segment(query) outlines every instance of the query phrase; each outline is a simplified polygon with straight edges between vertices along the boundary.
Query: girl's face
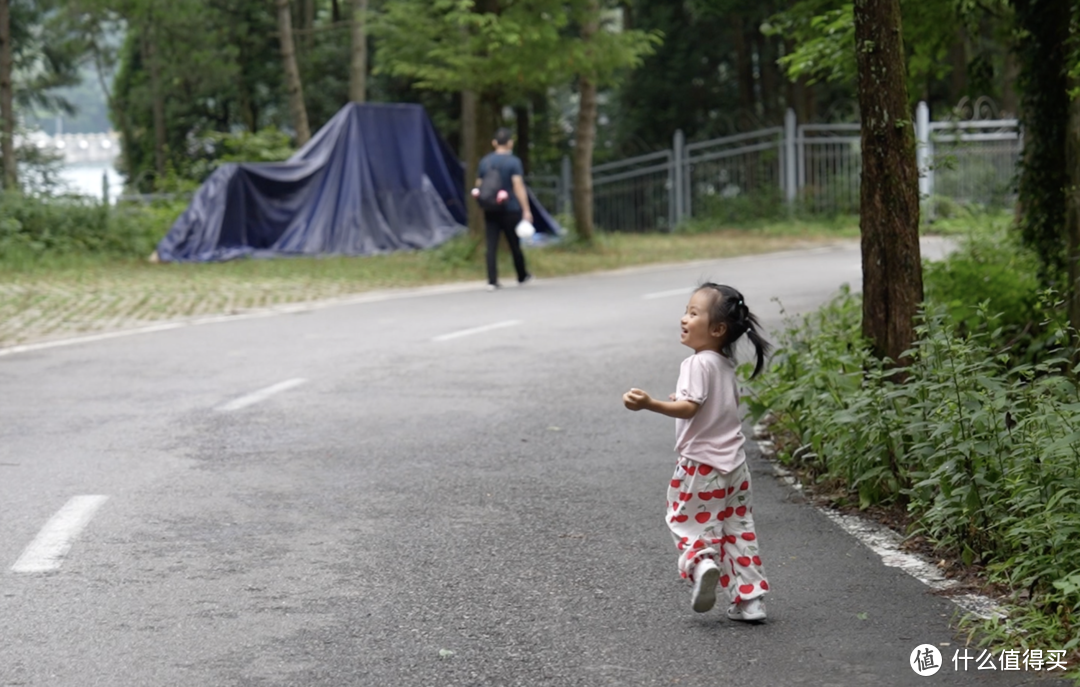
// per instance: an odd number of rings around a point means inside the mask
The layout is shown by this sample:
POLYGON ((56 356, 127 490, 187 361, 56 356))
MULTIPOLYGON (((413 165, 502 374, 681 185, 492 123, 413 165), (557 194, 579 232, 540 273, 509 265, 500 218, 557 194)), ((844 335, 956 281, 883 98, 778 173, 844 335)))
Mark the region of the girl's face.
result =
POLYGON ((681 343, 691 348, 696 352, 707 350, 719 351, 726 328, 723 324, 713 326, 709 320, 709 311, 715 297, 719 299, 720 295, 703 290, 695 292, 691 297, 681 321, 681 343))

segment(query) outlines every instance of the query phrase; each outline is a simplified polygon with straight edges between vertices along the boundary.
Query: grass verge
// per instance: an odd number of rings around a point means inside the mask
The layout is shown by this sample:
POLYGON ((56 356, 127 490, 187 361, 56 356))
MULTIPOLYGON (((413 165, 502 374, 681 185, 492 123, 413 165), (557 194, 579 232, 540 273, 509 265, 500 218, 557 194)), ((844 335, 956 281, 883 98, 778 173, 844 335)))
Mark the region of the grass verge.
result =
MULTIPOLYGON (((236 313, 275 305, 340 297, 375 290, 485 280, 483 249, 475 239, 464 236, 431 250, 362 257, 338 257, 249 260, 210 264, 152 264, 144 260, 72 253, 28 255, 10 252, 0 257, 0 347, 128 327, 157 321, 203 315, 236 313)), ((771 223, 747 228, 706 230, 701 224, 674 234, 601 234, 590 247, 573 241, 525 250, 530 269, 539 279, 650 264, 731 257, 812 246, 858 235, 855 218, 847 221, 771 223)), ((513 275, 505 245, 500 252, 500 275, 513 275)))

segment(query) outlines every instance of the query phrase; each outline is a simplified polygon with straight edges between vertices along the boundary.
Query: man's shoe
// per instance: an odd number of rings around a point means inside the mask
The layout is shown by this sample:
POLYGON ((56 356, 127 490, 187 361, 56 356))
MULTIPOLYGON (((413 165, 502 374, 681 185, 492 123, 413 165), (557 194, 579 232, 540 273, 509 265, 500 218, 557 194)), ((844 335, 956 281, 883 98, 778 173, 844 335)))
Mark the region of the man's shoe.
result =
POLYGON ((727 617, 733 620, 747 622, 759 622, 766 619, 766 613, 764 604, 760 598, 755 598, 750 600, 731 605, 727 610, 727 617))
POLYGON ((499 284, 488 284, 486 288, 487 291, 492 292, 499 290, 501 288, 499 284))
POLYGON ((524 278, 519 280, 518 283, 519 286, 522 286, 529 282, 534 278, 531 274, 527 274, 524 278))
POLYGON ((695 580, 692 597, 692 609, 698 613, 705 613, 714 607, 716 599, 716 592, 720 571, 713 560, 705 560, 697 565, 695 572, 695 580))

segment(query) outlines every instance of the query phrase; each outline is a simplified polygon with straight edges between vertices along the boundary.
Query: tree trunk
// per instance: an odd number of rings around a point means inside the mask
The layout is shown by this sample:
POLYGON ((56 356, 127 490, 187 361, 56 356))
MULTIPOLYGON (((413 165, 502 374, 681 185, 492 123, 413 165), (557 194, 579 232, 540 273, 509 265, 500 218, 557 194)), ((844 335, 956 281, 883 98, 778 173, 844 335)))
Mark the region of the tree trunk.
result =
MULTIPOLYGON (((1067 296, 1068 301, 1067 305, 1069 321, 1075 336, 1080 330, 1080 96, 1070 101, 1070 117, 1066 140, 1066 156, 1069 175, 1069 185, 1066 196, 1067 268, 1068 283, 1067 296)), ((1072 79, 1071 88, 1080 88, 1080 80, 1072 79)))
POLYGON ((863 282, 863 334, 871 343, 875 354, 903 365, 902 355, 914 341, 914 319, 923 296, 919 232, 918 178, 912 122, 909 114, 900 18, 899 0, 856 0, 854 8, 859 104, 861 112, 862 172, 860 220, 863 282))
POLYGON ((1018 186, 1022 215, 1020 226, 1022 240, 1037 252, 1040 259, 1040 279, 1043 285, 1060 289, 1060 278, 1066 271, 1066 238, 1063 234, 1067 210, 1066 189, 1070 183, 1065 151, 1070 113, 1068 71, 1071 0, 1013 0, 1018 39, 1015 44, 1019 67, 1020 119, 1024 134, 1024 158, 1018 186))
POLYGON ((743 20, 737 16, 732 19, 736 57, 736 72, 738 87, 740 107, 748 113, 755 112, 753 61, 749 42, 747 38, 743 20))
POLYGON ((523 170, 525 175, 529 175, 531 171, 530 158, 530 113, 528 105, 519 105, 514 107, 516 128, 515 154, 522 162, 523 170))
POLYGON ((955 107, 966 93, 967 89, 967 78, 968 64, 966 44, 967 31, 961 25, 950 49, 949 58, 952 69, 950 80, 950 108, 955 107))
MULTIPOLYGON (((598 112, 597 83, 590 74, 580 74, 578 83, 579 107, 576 124, 572 164, 573 208, 575 227, 578 237, 584 243, 589 244, 593 241, 594 230, 592 161, 595 143, 598 112)), ((600 29, 601 9, 601 0, 586 0, 585 9, 580 26, 580 38, 587 55, 592 50, 591 43, 600 29)))
POLYGON ((1010 50, 1005 54, 1002 80, 1003 86, 1001 109, 1001 118, 1017 117, 1019 109, 1019 96, 1015 85, 1019 75, 1019 67, 1014 52, 1010 50))
POLYGON ((310 51, 314 41, 314 30, 316 12, 315 5, 315 0, 304 0, 303 13, 303 25, 304 49, 310 51))
POLYGON ((772 39, 763 35, 759 30, 755 30, 753 34, 754 43, 758 58, 760 77, 760 91, 762 107, 762 112, 768 123, 777 120, 779 98, 777 85, 779 81, 776 63, 778 52, 772 39))
POLYGON ((353 0, 353 11, 351 23, 352 40, 351 45, 350 84, 350 100, 357 103, 364 103, 366 99, 367 53, 367 35, 366 18, 368 7, 368 0, 353 0))
POLYGON ((17 167, 14 146, 14 117, 12 76, 13 66, 11 39, 9 0, 0 0, 0 156, 2 156, 2 189, 15 190, 17 186, 17 167))
POLYGON ((580 103, 575 132, 575 145, 573 153, 573 211, 576 231, 580 239, 586 243, 591 243, 594 235, 592 160, 595 142, 597 113, 598 109, 596 83, 582 76, 579 80, 579 89, 580 103))
POLYGON ((469 231, 475 237, 483 236, 483 214, 478 204, 472 200, 469 194, 474 185, 477 178, 477 169, 480 157, 478 142, 479 121, 478 112, 478 94, 474 91, 466 91, 461 92, 461 157, 465 162, 464 184, 465 184, 469 231))
POLYGON ((154 140, 155 179, 154 184, 155 190, 166 175, 167 161, 166 155, 167 139, 164 96, 161 81, 160 66, 153 34, 152 23, 148 22, 145 26, 141 38, 141 42, 143 57, 149 69, 154 140))
POLYGON ((278 31, 280 38, 281 54, 282 58, 291 119, 296 133, 297 144, 303 146, 311 137, 307 116, 301 81, 296 59, 289 0, 275 0, 277 9, 278 31))

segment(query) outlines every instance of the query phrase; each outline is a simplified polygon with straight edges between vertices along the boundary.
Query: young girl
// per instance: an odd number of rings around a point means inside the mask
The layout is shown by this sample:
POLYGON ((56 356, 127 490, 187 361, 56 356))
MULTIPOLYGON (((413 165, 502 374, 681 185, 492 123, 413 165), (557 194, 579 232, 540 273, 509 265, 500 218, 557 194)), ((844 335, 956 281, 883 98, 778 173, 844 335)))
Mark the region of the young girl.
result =
POLYGON ((763 570, 753 523, 750 475, 745 459, 738 404, 738 392, 733 353, 737 342, 745 333, 754 346, 757 360, 752 377, 760 373, 770 346, 762 336, 757 318, 749 312, 741 293, 729 286, 706 283, 693 292, 681 321, 681 343, 693 349, 695 353, 682 362, 676 392, 666 401, 656 400, 640 389, 633 388, 622 397, 626 407, 633 411, 645 409, 676 418, 678 463, 668 490, 666 519, 680 553, 678 565, 682 577, 693 582, 692 608, 700 614, 715 606, 717 583, 724 588, 730 602, 726 615, 733 620, 756 622, 766 619, 762 597, 769 589, 763 570))

